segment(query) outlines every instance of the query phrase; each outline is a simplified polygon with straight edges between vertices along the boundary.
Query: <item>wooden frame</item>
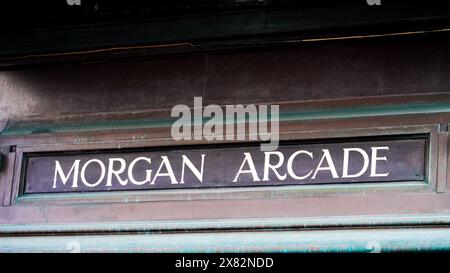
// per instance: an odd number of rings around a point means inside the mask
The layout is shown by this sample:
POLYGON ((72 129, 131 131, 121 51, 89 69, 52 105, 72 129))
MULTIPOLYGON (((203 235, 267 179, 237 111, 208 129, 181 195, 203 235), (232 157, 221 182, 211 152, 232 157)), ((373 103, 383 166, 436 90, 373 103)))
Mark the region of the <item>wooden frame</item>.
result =
MULTIPOLYGON (((324 120, 325 124, 333 123, 336 128, 325 128, 313 131, 302 131, 301 122, 290 121, 281 123, 281 140, 304 139, 317 139, 415 134, 429 134, 427 183, 412 182, 390 183, 372 183, 353 185, 326 185, 223 189, 181 190, 153 190, 149 191, 77 194, 59 194, 19 196, 21 165, 24 153, 33 152, 79 150, 181 145, 170 138, 169 130, 155 129, 120 131, 89 132, 84 134, 85 141, 77 143, 78 134, 68 134, 61 139, 55 138, 50 141, 48 135, 27 136, 17 145, 14 152, 16 168, 14 178, 11 206, 2 209, 12 211, 7 223, 1 225, 0 232, 19 233, 50 232, 55 229, 68 232, 137 230, 211 229, 222 228, 283 228, 301 226, 339 226, 439 224, 449 222, 448 213, 442 212, 449 209, 448 193, 437 193, 438 187, 442 188, 442 168, 446 163, 445 155, 438 152, 449 139, 442 136, 439 124, 420 124, 414 115, 398 117, 372 117, 368 120, 383 120, 384 127, 375 122, 375 126, 359 127, 357 121, 354 128, 342 128, 349 120, 324 120), (43 138, 47 140, 45 146, 39 141, 43 138), (71 136, 72 142, 66 139, 71 136), (400 120, 403 125, 397 125, 400 120)), ((199 140, 196 144, 206 144, 199 140)))
MULTIPOLYGON (((413 181, 409 182, 369 183, 341 185, 312 185, 278 186, 231 188, 201 189, 151 190, 85 193, 64 193, 21 195, 21 184, 23 180, 23 156, 28 153, 74 151, 96 149, 112 149, 117 147, 142 148, 159 146, 151 138, 129 144, 129 140, 123 140, 102 145, 95 145, 91 143, 77 144, 68 144, 53 146, 17 146, 16 151, 17 155, 16 159, 17 169, 13 186, 13 194, 16 205, 32 200, 35 205, 56 201, 61 204, 74 203, 99 203, 118 202, 125 199, 133 199, 137 202, 148 201, 171 201, 225 199, 231 200, 236 199, 271 198, 276 198, 281 196, 300 197, 307 195, 314 194, 319 196, 324 193, 329 194, 336 194, 350 192, 357 193, 368 192, 380 192, 396 190, 407 191, 436 191, 436 175, 429 175, 436 173, 437 159, 435 155, 437 150, 436 143, 438 126, 418 126, 414 128, 375 128, 367 129, 318 131, 306 138, 301 132, 292 132, 280 135, 281 140, 291 139, 300 140, 346 138, 351 138, 367 136, 385 136, 406 135, 425 134, 429 135, 429 148, 427 157, 427 181, 421 182, 413 181)), ((172 145, 178 145, 175 141, 172 145)))

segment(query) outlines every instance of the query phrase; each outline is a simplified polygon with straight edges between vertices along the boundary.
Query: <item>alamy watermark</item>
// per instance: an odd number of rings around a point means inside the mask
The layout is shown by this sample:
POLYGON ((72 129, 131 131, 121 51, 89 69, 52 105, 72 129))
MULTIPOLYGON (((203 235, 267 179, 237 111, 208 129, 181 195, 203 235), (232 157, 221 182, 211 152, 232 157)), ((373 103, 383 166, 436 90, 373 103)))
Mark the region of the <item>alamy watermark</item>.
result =
POLYGON ((227 105, 223 108, 215 104, 203 106, 203 97, 194 97, 194 105, 192 109, 186 105, 180 104, 173 107, 170 116, 179 118, 173 124, 171 130, 172 138, 178 141, 183 140, 187 141, 194 140, 219 141, 241 141, 245 140, 254 141, 261 141, 261 151, 272 151, 278 149, 279 139, 279 105, 259 105, 249 104, 245 106, 241 104, 235 105, 227 105))

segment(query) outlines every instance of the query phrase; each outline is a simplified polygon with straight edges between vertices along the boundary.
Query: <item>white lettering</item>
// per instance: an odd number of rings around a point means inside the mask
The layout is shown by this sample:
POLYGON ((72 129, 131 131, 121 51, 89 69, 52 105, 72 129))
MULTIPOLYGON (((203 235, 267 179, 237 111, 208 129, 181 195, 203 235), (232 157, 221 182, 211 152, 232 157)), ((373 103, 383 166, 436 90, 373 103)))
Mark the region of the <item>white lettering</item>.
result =
POLYGON ((100 184, 103 179, 105 175, 105 166, 102 161, 101 161, 98 159, 91 159, 84 164, 81 170, 81 181, 88 187, 95 187, 100 184), (87 181, 85 177, 86 168, 92 163, 96 163, 100 166, 101 172, 101 174, 97 181, 91 184, 92 183, 87 182, 87 181))
POLYGON ((77 189, 78 185, 77 183, 78 179, 79 167, 80 160, 75 160, 74 163, 66 176, 64 173, 60 164, 59 161, 55 161, 55 168, 54 181, 53 188, 56 188, 57 175, 59 175, 63 184, 64 185, 65 185, 73 171, 73 180, 72 187, 77 189))
POLYGON ((107 181, 106 186, 112 187, 112 175, 116 176, 117 179, 120 184, 124 186, 128 183, 128 179, 121 179, 120 174, 124 172, 126 168, 126 162, 124 159, 120 158, 110 158, 109 160, 107 176, 107 181), (114 163, 119 161, 120 165, 120 166, 119 170, 114 170, 114 163))
POLYGON ((387 160, 386 156, 382 157, 379 157, 377 156, 378 150, 389 150, 389 147, 385 146, 386 147, 372 147, 371 169, 371 173, 370 176, 373 177, 384 177, 389 175, 389 171, 388 173, 377 174, 377 161, 382 161, 380 160, 386 161, 388 161, 387 160))
POLYGON ((197 178, 198 179, 199 179, 202 184, 203 182, 203 171, 205 154, 202 154, 201 157, 201 168, 200 166, 201 171, 198 170, 189 159, 187 156, 183 155, 182 154, 183 161, 182 170, 182 174, 180 184, 184 184, 184 178, 185 170, 185 166, 187 166, 197 178))
POLYGON ((367 153, 362 149, 358 148, 344 148, 343 169, 343 173, 342 178, 354 178, 359 177, 366 172, 367 169, 369 165, 369 157, 367 153), (349 162, 349 155, 351 151, 360 153, 363 157, 364 161, 362 169, 357 173, 355 174, 348 174, 349 162))
POLYGON ((141 181, 137 181, 134 176, 133 171, 135 164, 140 161, 145 161, 151 164, 151 158, 142 157, 138 157, 131 162, 128 168, 128 177, 131 183, 132 183, 135 185, 142 185, 146 183, 150 182, 152 170, 146 170, 146 177, 145 179, 141 181))
POLYGON ((278 179, 282 180, 281 181, 285 180, 287 175, 286 174, 282 175, 280 175, 277 171, 277 169, 281 167, 284 161, 284 156, 281 152, 277 151, 273 152, 265 152, 265 157, 264 172, 263 181, 269 181, 269 169, 270 169, 274 172, 278 179), (278 162, 274 165, 271 165, 270 161, 270 157, 275 154, 278 158, 278 162))
POLYGON ((253 178, 253 181, 260 181, 260 178, 258 177, 256 169, 252 158, 250 153, 244 153, 245 158, 244 159, 240 167, 238 172, 233 180, 233 182, 237 182, 237 180, 240 174, 243 173, 251 173, 253 178), (246 161, 250 169, 246 170, 243 170, 243 167, 246 161))
POLYGON ((292 165, 293 165, 293 161, 297 155, 304 154, 308 155, 311 159, 313 159, 313 155, 311 152, 304 150, 300 150, 292 154, 288 160, 287 165, 287 170, 290 176, 295 179, 297 180, 301 180, 305 179, 311 175, 313 171, 312 169, 308 174, 307 174, 303 176, 298 176, 294 173, 292 165))
POLYGON ((319 171, 324 170, 328 170, 332 173, 332 177, 335 178, 339 178, 334 164, 332 158, 328 149, 322 149, 323 155, 317 168, 314 173, 312 177, 312 179, 315 179, 316 176, 319 171), (327 162, 328 167, 322 167, 322 165, 324 161, 324 158, 327 162))
POLYGON ((162 176, 166 176, 170 177, 171 183, 172 184, 178 184, 178 181, 177 181, 175 176, 171 165, 169 160, 167 156, 161 156, 162 161, 151 183, 149 184, 154 184, 157 177, 162 176), (166 173, 161 173, 161 170, 164 165, 167 171, 166 173))

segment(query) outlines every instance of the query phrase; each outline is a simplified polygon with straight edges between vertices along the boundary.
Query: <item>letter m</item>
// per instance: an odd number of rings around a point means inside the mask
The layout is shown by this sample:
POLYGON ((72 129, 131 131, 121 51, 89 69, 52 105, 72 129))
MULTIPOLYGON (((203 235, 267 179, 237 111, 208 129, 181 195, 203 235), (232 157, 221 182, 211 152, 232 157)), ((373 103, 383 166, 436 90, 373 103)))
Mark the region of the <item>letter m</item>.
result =
POLYGON ((61 182, 65 185, 69 179, 73 171, 73 181, 72 185, 73 189, 78 187, 77 183, 79 170, 79 166, 80 160, 75 160, 67 175, 65 175, 59 161, 55 161, 55 168, 54 181, 53 188, 56 188, 56 184, 58 176, 60 177, 61 182))
POLYGON ((248 115, 249 132, 248 130, 249 140, 256 140, 258 131, 257 132, 258 111, 255 105, 250 104, 246 106, 239 104, 237 105, 226 105, 226 140, 234 140, 234 133, 235 123, 237 126, 237 130, 236 134, 237 136, 236 140, 245 140, 246 128, 246 118, 248 115))

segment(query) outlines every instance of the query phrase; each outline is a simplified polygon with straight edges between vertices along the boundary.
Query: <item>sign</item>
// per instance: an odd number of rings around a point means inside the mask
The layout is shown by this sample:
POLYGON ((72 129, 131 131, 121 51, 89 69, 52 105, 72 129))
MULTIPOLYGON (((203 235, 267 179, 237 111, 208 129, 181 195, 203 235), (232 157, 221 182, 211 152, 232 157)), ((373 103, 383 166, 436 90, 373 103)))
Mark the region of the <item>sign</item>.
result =
POLYGON ((269 186, 380 182, 424 181, 426 176, 426 139, 399 139, 370 141, 302 144, 296 143, 284 143, 275 151, 266 152, 260 151, 259 146, 223 146, 192 148, 175 148, 156 150, 111 151, 103 153, 82 152, 75 154, 66 153, 54 154, 28 154, 25 162, 26 168, 24 179, 24 193, 79 192, 134 190, 199 188, 269 186))

